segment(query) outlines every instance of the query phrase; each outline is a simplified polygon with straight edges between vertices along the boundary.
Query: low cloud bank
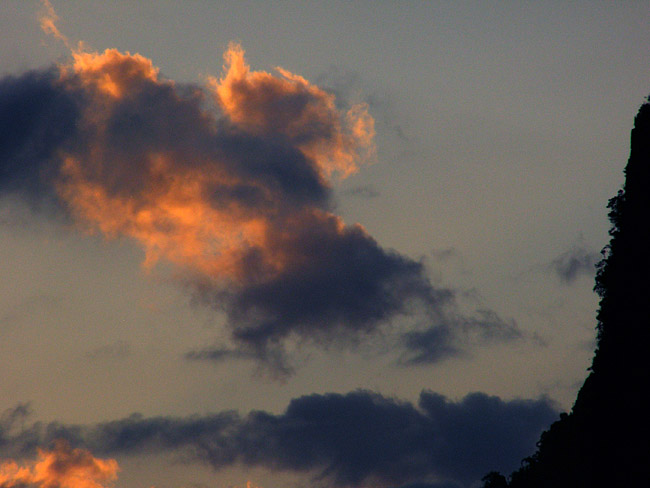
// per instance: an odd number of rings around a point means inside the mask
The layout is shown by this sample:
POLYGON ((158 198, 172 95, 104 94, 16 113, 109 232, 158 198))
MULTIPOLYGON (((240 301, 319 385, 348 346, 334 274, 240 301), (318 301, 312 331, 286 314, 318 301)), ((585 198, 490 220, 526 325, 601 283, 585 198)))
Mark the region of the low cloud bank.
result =
POLYGON ((261 467, 273 470, 308 473, 335 486, 370 486, 377 482, 383 486, 441 482, 468 486, 492 469, 507 471, 517 467, 521 459, 533 452, 538 435, 557 417, 558 412, 548 399, 507 401, 481 393, 473 393, 456 402, 425 389, 416 405, 364 390, 345 394, 309 395, 294 399, 283 413, 277 415, 255 410, 244 417, 231 410, 204 416, 147 418, 137 414, 115 421, 89 426, 74 426, 55 423, 24 425, 27 412, 24 405, 4 414, 0 430, 0 451, 10 455, 25 454, 56 439, 65 439, 73 445, 83 447, 101 455, 134 455, 140 453, 178 452, 184 460, 205 463, 217 470, 229 466, 261 467))

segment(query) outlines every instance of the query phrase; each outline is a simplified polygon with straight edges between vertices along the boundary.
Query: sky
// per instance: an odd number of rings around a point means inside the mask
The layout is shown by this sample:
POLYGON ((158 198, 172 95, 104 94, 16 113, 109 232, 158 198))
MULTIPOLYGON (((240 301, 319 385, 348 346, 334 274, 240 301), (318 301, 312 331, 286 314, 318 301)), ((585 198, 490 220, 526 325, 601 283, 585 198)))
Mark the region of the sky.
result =
POLYGON ((26 486, 76 488, 305 487, 470 488, 491 469, 509 473, 533 451, 540 432, 572 405, 594 353, 597 299, 592 290, 596 263, 608 239, 607 201, 621 188, 634 115, 650 91, 650 12, 645 2, 153 2, 9 1, 0 3, 0 280, 0 488, 26 486))

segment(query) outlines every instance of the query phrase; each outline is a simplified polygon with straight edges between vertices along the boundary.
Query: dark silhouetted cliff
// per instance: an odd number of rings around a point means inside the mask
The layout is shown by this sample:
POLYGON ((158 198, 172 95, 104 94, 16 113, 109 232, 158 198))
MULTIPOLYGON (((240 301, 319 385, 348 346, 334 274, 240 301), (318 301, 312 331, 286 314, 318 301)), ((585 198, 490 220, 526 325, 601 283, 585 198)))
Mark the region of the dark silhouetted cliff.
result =
POLYGON ((600 297, 597 331, 597 346, 590 373, 581 389, 571 412, 563 415, 539 439, 537 452, 522 462, 522 466, 507 479, 494 471, 484 478, 484 488, 631 487, 650 487, 650 402, 647 393, 650 382, 650 97, 637 114, 631 136, 631 153, 625 172, 626 179, 623 189, 609 201, 611 228, 611 242, 603 251, 603 259, 598 265, 595 288, 600 297))

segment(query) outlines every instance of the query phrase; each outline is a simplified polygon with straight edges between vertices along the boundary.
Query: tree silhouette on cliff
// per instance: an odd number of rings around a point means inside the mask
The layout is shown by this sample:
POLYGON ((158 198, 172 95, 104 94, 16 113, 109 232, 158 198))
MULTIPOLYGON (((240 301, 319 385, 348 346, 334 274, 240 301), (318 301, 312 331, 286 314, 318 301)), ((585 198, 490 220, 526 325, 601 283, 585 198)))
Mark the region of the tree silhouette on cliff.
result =
POLYGON ((564 414, 541 435, 536 453, 522 461, 520 469, 511 474, 509 480, 495 471, 484 476, 484 488, 631 487, 650 486, 650 402, 648 392, 650 385, 650 97, 637 114, 631 136, 631 153, 625 172, 625 185, 608 203, 611 241, 603 250, 603 258, 598 265, 595 288, 600 297, 597 331, 597 346, 590 371, 570 413, 564 414))

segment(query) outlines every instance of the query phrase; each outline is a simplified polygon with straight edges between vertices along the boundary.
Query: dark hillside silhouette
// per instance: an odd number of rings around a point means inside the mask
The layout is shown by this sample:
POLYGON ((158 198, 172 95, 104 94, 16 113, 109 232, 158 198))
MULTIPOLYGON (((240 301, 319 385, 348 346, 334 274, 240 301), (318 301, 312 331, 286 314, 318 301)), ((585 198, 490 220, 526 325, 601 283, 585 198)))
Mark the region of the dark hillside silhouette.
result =
POLYGON ((650 97, 637 114, 631 136, 631 153, 625 172, 626 179, 623 189, 609 201, 611 228, 611 242, 603 251, 603 259, 598 265, 595 288, 600 297, 597 331, 597 346, 590 371, 570 413, 562 415, 540 438, 537 452, 523 461, 520 469, 512 473, 509 480, 495 471, 484 477, 484 488, 631 487, 650 487, 650 402, 648 392, 650 382, 650 97))

